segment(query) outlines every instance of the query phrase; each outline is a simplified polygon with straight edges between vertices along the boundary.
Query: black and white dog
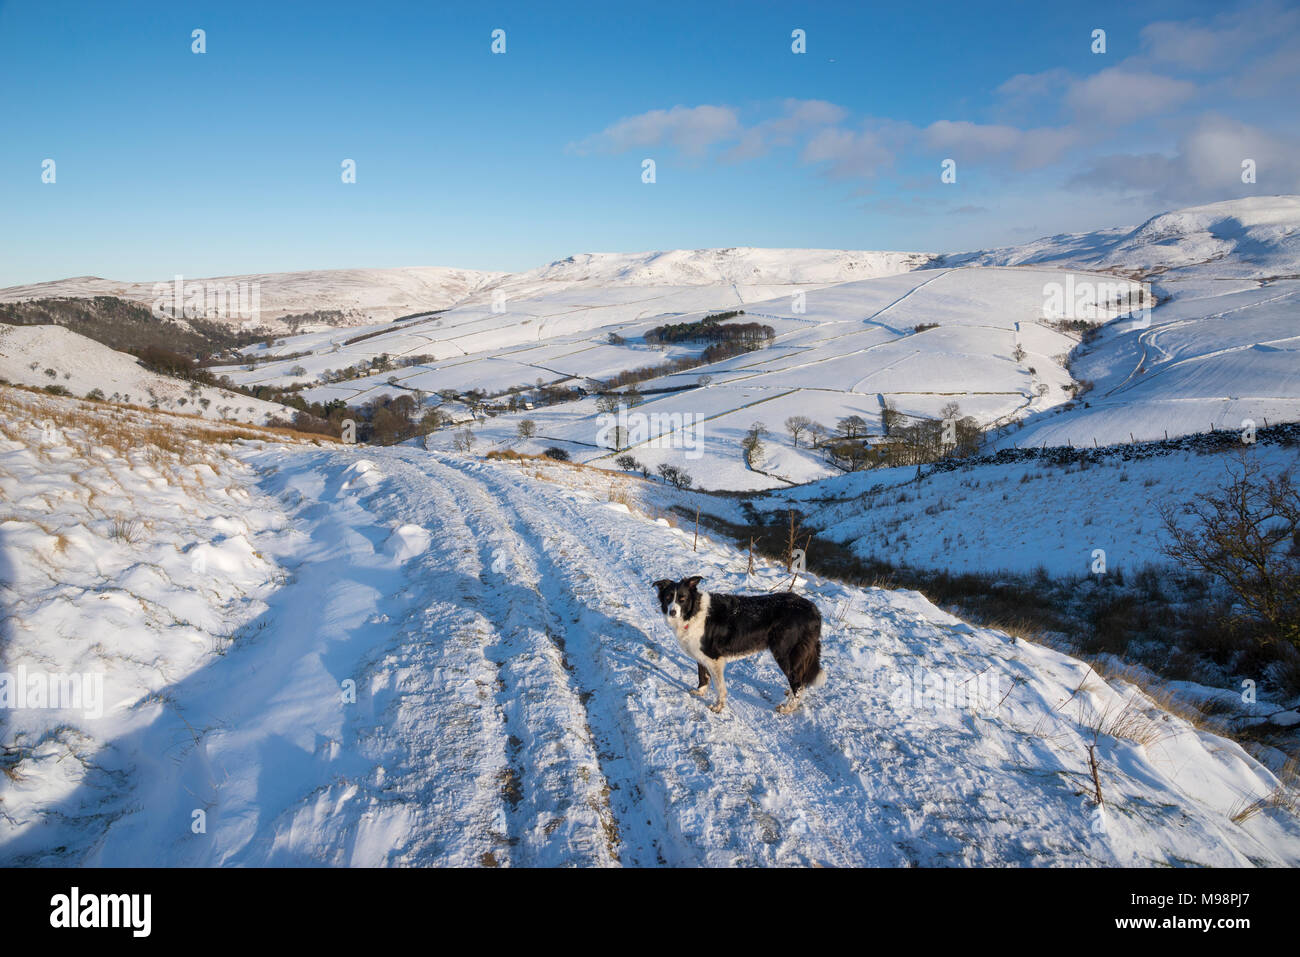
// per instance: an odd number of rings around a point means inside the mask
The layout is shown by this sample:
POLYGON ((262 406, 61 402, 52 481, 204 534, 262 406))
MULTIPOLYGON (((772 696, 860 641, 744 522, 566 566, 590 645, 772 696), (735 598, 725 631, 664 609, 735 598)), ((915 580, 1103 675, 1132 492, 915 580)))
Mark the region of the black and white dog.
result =
POLYGON ((703 576, 691 576, 680 581, 662 580, 654 582, 662 610, 681 647, 698 663, 698 688, 691 693, 702 696, 712 679, 717 699, 710 709, 721 713, 727 698, 723 672, 726 662, 769 649, 791 686, 777 712, 788 713, 795 709, 805 688, 822 684, 826 678, 820 664, 821 616, 816 606, 806 598, 787 592, 758 595, 742 595, 701 592, 697 587, 703 576))

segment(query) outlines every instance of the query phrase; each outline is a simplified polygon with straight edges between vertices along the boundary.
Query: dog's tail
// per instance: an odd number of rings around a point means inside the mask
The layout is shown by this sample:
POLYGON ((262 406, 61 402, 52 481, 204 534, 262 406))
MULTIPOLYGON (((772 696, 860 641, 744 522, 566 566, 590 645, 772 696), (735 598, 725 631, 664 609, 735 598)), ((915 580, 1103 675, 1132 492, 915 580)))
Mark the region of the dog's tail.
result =
POLYGON ((826 680, 826 671, 819 663, 817 673, 808 684, 808 687, 816 688, 825 684, 826 680))

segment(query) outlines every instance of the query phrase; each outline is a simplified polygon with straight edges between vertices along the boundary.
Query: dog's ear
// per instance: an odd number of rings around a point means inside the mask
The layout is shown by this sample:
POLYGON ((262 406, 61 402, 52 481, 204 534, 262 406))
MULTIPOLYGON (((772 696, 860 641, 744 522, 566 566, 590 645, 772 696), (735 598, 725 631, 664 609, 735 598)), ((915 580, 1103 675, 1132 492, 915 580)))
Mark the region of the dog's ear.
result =
POLYGON ((692 576, 683 580, 683 584, 690 590, 695 590, 702 579, 703 576, 692 576))
POLYGON ((662 580, 658 580, 653 583, 654 588, 661 593, 667 588, 676 586, 676 582, 670 580, 664 579, 662 580))

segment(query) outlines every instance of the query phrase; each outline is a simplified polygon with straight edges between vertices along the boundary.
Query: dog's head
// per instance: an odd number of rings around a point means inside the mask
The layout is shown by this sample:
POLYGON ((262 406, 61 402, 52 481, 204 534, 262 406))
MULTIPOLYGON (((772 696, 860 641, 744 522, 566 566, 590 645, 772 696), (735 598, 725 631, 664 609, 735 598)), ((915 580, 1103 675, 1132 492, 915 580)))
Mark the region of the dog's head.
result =
POLYGON ((701 604, 700 592, 697 587, 703 576, 690 576, 679 581, 661 580, 654 582, 653 586, 657 591, 662 611, 672 625, 677 625, 693 618, 701 604))

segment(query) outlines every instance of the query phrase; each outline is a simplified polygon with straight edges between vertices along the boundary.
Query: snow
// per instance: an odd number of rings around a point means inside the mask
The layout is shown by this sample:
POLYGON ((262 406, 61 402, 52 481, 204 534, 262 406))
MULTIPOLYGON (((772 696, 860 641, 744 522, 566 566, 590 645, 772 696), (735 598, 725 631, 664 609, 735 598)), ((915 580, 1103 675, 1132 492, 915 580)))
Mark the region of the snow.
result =
MULTIPOLYGON (((855 473, 785 491, 759 503, 761 508, 781 514, 791 505, 807 515, 803 521, 827 539, 849 546, 859 555, 922 568, 942 568, 953 572, 1032 573, 1042 568, 1055 577, 1085 578, 1091 574, 1094 549, 1104 549, 1108 572, 1132 572, 1147 564, 1167 564, 1163 548, 1169 542, 1158 512, 1163 504, 1177 509, 1199 495, 1214 493, 1240 467, 1236 450, 1216 452, 1176 451, 1171 454, 1125 460, 1122 448, 1099 464, 979 463, 949 471, 928 473, 917 483, 915 467, 855 473)), ((1300 457, 1294 447, 1263 443, 1250 447, 1242 446, 1268 475, 1300 467, 1300 457)))
MULTIPOLYGON (((952 401, 984 427, 998 429, 993 446, 1101 445, 1300 419, 1300 341, 1291 322, 1300 292, 1300 197, 1257 197, 1164 213, 1137 227, 1039 239, 1016 247, 940 256, 926 253, 736 248, 581 254, 517 274, 472 273, 462 270, 360 270, 239 277, 259 280, 266 314, 336 308, 350 312, 343 328, 322 327, 244 350, 257 365, 216 368, 242 385, 302 386, 306 401, 364 401, 410 393, 433 405, 439 391, 481 389, 494 395, 541 382, 576 385, 699 353, 700 344, 650 348, 641 336, 653 326, 738 308, 777 333, 769 348, 642 384, 641 388, 681 390, 650 395, 645 414, 702 416, 708 424, 703 460, 689 459, 664 436, 630 452, 652 466, 674 463, 710 489, 758 490, 834 476, 835 469, 816 455, 778 449, 760 473, 742 462, 739 441, 756 420, 778 434, 786 417, 804 414, 831 428, 839 418, 859 414, 877 434, 885 401, 907 415, 935 417, 952 401), (1092 282, 1134 291, 1149 281, 1160 304, 1145 317, 1111 311, 1080 317, 1104 327, 1089 344, 1055 327, 1051 290, 1092 282), (387 355, 393 367, 337 381, 339 372, 387 355), (1074 389, 1084 381, 1093 387, 1075 402, 1074 389), (696 388, 700 375, 713 378, 708 389, 696 388)), ((593 441, 600 428, 593 402, 582 402, 496 418, 475 428, 490 447, 512 446, 519 418, 533 418, 542 434, 585 462, 609 466, 614 456, 593 441)), ((103 280, 69 280, 65 294, 103 293, 103 280)), ((0 299, 33 295, 32 287, 0 291, 0 299)), ((433 438, 434 447, 450 448, 450 434, 433 438)))
POLYGON ((143 406, 156 401, 160 407, 210 418, 263 424, 272 416, 287 418, 290 411, 283 406, 225 390, 203 386, 192 392, 189 382, 151 372, 141 366, 135 358, 57 325, 12 326, 0 323, 0 379, 28 386, 60 385, 78 397, 98 388, 106 398, 143 406), (50 377, 45 370, 53 369, 56 376, 50 377))
MULTIPOLYGON (((913 592, 862 588, 803 575, 796 586, 823 610, 826 683, 793 716, 776 715, 782 677, 766 657, 731 664, 726 714, 689 695, 695 673, 660 617, 650 581, 698 573, 715 592, 788 588, 786 572, 677 521, 695 510, 746 523, 746 508, 798 508, 819 539, 916 567, 1083 576, 1099 547, 1113 571, 1161 559, 1158 504, 1183 502, 1223 481, 1231 453, 1188 451, 1062 466, 983 463, 915 478, 915 468, 842 475, 783 431, 791 414, 826 424, 858 414, 878 433, 885 401, 909 415, 937 416, 950 401, 996 432, 992 446, 1103 445, 1300 419, 1298 197, 1264 197, 1170 212, 1139 225, 966 254, 737 249, 585 254, 512 275, 443 269, 359 270, 238 277, 260 281, 264 317, 337 308, 344 321, 245 350, 257 367, 221 369, 243 384, 307 383, 308 401, 459 390, 598 378, 694 353, 694 345, 655 350, 641 338, 650 327, 737 308, 776 331, 770 348, 641 383, 640 433, 626 450, 609 448, 594 397, 472 422, 479 450, 566 448, 576 463, 488 461, 453 451, 451 428, 394 449, 262 440, 158 443, 196 420, 0 388, 0 730, 0 863, 119 865, 1300 865, 1300 821, 1281 803, 1234 821, 1241 808, 1287 787, 1254 754, 1161 708, 1128 671, 1105 679, 1068 654, 962 621, 913 592), (1050 287, 1084 281, 1151 282, 1160 302, 1146 323, 1108 313, 1085 345, 1054 326, 1046 302, 1050 287), (12 707, 10 676, 84 676, 99 706, 12 707), (707 489, 772 490, 754 501, 682 491, 611 471, 622 450, 650 468, 673 463, 707 489), (324 374, 387 354, 392 370, 331 384, 324 374), (770 432, 749 464, 739 443, 756 420, 770 432), (1105 804, 1097 807, 1087 748, 1094 743, 1105 804), (516 437, 521 418, 537 423, 534 439, 516 437), (1072 402, 1069 388, 1082 379, 1093 389, 1072 402)), ((60 327, 0 327, 0 379, 177 404, 187 387, 60 327)), ((0 299, 107 293, 152 302, 152 286, 85 278, 0 291, 0 299)), ((278 406, 207 390, 210 418, 232 404, 258 422, 278 406)), ((1295 463, 1294 449, 1264 441, 1245 450, 1274 474, 1295 463)), ((1189 685, 1188 697, 1227 693, 1189 685)))
POLYGON ((1206 281, 1164 282, 1156 288, 1173 299, 1153 312, 1149 328, 1107 331, 1094 346, 1076 355, 1072 368, 1077 377, 1095 382, 1095 388, 1085 396, 1088 406, 1030 419, 1003 444, 1031 445, 1100 444, 1157 439, 1216 429, 1241 429, 1248 419, 1257 425, 1300 420, 1300 337, 1293 319, 1300 300, 1300 280, 1277 280, 1261 286, 1238 288, 1235 283, 1208 290, 1206 281))
POLYGON ((949 257, 950 261, 976 262, 984 264, 1068 263, 1084 269, 1113 268, 1134 272, 1182 275, 1212 275, 1224 280, 1231 277, 1262 278, 1295 273, 1300 256, 1300 196, 1261 196, 1226 201, 1159 214, 1134 229, 1115 229, 1046 238, 1019 246, 949 257))
MULTIPOLYGON (((211 316, 234 324, 265 327, 277 332, 289 328, 280 320, 285 316, 321 311, 338 311, 346 314, 342 325, 355 326, 366 322, 389 321, 415 313, 447 308, 482 286, 500 278, 505 274, 441 267, 414 267, 410 268, 328 270, 183 279, 184 283, 213 287, 244 283, 257 291, 259 315, 253 319, 232 315, 211 316)), ((20 301, 35 298, 113 296, 141 303, 152 309, 161 297, 171 309, 175 277, 165 277, 156 282, 122 282, 91 277, 62 280, 0 289, 0 301, 20 301), (167 288, 162 298, 155 289, 159 281, 167 288)))
POLYGON ((497 463, 411 447, 357 449, 260 442, 205 448, 150 464, 142 453, 94 455, 75 426, 52 444, 34 408, 8 414, 0 451, 0 485, 10 514, 0 527, 0 561, 10 568, 3 667, 104 673, 105 715, 34 709, 8 711, 5 742, 25 749, 0 782, 0 859, 6 863, 221 865, 735 865, 754 864, 929 865, 1300 864, 1300 821, 1276 807, 1234 824, 1233 809, 1278 787, 1274 775, 1235 743, 1191 727, 1124 682, 1106 682, 1074 658, 957 620, 913 592, 858 588, 806 576, 797 586, 823 609, 827 681, 790 717, 774 713, 783 691, 779 670, 763 657, 731 664, 728 711, 719 717, 689 693, 695 673, 662 621, 650 581, 700 573, 711 591, 783 588, 784 570, 763 563, 749 576, 742 551, 674 526, 661 511, 661 486, 552 463, 497 463), (153 527, 135 542, 105 534, 111 512, 140 516, 153 527), (1086 747, 1095 739, 1106 810, 1095 808, 1086 747))
MULTIPOLYGON (((684 416, 703 419, 702 461, 674 446, 667 432, 655 432, 648 447, 634 445, 627 451, 653 467, 665 461, 686 468, 703 487, 747 490, 769 488, 836 474, 833 468, 809 455, 783 454, 762 474, 744 466, 739 443, 754 421, 762 421, 777 439, 788 416, 806 415, 830 428, 847 415, 862 415, 873 433, 881 434, 881 410, 887 400, 904 414, 934 417, 951 401, 986 426, 1062 406, 1072 379, 1058 358, 1069 352, 1076 340, 1042 324, 1045 286, 1087 275, 1034 268, 961 268, 913 271, 901 275, 848 282, 806 293, 798 307, 790 296, 745 305, 746 319, 772 324, 778 333, 770 348, 641 384, 648 401, 634 412, 676 423, 684 416), (651 396, 651 389, 695 386, 702 374, 713 377, 708 387, 651 396), (1018 343, 1026 352, 1023 361, 1012 356, 1018 343), (937 328, 914 330, 932 322, 937 328)), ((581 461, 607 464, 614 454, 594 444, 601 424, 593 401, 566 405, 562 415, 546 410, 500 416, 481 425, 480 436, 498 445, 511 443, 519 418, 533 418, 546 438, 563 443, 581 461)), ((451 377, 440 368, 425 378, 399 376, 404 386, 418 381, 424 389, 470 381, 481 387, 529 382, 527 372, 513 371, 508 379, 494 379, 497 362, 518 354, 485 352, 477 360, 460 358, 451 377)), ((664 361, 654 352, 625 348, 629 368, 664 361)), ((548 360, 547 373, 578 374, 565 355, 548 360)), ((435 447, 450 448, 450 434, 430 437, 435 447)), ((381 350, 385 336, 358 345, 381 350)), ((443 319, 452 324, 460 310, 452 310, 443 319)))

